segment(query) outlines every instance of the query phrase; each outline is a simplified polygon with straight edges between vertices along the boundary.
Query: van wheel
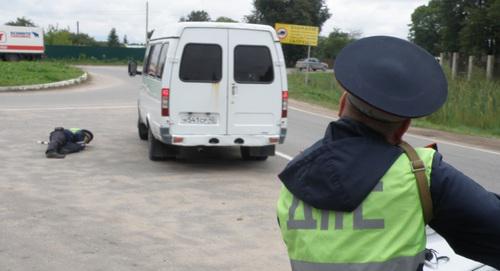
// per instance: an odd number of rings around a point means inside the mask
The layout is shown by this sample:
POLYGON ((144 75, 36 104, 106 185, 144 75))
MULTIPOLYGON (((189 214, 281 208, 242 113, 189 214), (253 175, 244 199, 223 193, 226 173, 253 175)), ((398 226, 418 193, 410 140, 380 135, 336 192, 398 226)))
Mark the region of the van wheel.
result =
POLYGON ((263 161, 267 160, 268 156, 269 155, 257 155, 251 154, 251 149, 256 147, 245 147, 241 146, 240 149, 241 155, 244 160, 251 161, 263 161))
POLYGON ((147 129, 148 133, 147 137, 148 141, 148 147, 149 159, 153 161, 160 161, 170 159, 175 159, 177 154, 179 150, 178 150, 177 146, 164 144, 160 141, 155 138, 152 133, 150 129, 147 129))
POLYGON ((147 140, 148 138, 148 129, 146 125, 140 121, 140 119, 139 117, 137 125, 138 129, 138 134, 140 139, 143 140, 147 140))
POLYGON ((159 141, 155 138, 154 137, 150 129, 148 129, 148 145, 149 159, 153 161, 158 161, 165 160, 164 150, 163 145, 163 143, 159 141))

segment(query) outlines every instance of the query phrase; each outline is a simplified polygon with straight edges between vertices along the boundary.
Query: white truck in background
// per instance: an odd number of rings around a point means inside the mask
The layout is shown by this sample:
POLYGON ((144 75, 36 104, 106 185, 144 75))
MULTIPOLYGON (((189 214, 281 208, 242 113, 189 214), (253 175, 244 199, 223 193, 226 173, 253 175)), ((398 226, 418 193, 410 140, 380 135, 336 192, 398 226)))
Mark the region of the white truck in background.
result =
POLYGON ((43 29, 39 27, 26 27, 16 26, 0 25, 0 60, 14 61, 23 60, 31 60, 40 59, 44 53, 44 36, 43 29))

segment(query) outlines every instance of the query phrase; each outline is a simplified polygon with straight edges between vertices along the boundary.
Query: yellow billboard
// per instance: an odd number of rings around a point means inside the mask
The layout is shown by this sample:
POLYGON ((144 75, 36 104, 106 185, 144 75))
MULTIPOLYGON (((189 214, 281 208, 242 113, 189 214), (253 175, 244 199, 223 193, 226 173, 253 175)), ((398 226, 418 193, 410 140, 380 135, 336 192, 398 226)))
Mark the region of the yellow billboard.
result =
POLYGON ((300 25, 277 23, 275 25, 275 29, 279 38, 281 43, 301 45, 312 46, 317 46, 318 43, 319 27, 300 25))

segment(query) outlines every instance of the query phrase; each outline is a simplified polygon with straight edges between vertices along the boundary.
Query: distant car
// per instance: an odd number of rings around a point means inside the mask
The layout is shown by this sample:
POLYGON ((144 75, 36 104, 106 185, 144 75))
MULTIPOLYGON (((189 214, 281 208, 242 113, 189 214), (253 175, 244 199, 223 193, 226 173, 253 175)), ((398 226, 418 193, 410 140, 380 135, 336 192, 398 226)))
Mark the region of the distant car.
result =
POLYGON ((300 71, 307 70, 309 64, 309 69, 314 71, 319 70, 326 71, 328 68, 328 64, 321 62, 316 58, 308 58, 304 59, 301 59, 297 61, 295 67, 300 71))

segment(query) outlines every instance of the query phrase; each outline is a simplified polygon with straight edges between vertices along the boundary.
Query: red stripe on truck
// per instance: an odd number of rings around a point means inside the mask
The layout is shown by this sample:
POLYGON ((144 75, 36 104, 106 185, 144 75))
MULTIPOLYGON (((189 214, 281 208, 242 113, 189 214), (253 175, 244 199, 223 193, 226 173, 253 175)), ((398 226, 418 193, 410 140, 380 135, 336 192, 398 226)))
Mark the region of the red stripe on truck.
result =
POLYGON ((19 45, 10 45, 4 46, 0 45, 0 49, 15 50, 38 50, 42 51, 44 50, 44 46, 37 46, 19 45))

